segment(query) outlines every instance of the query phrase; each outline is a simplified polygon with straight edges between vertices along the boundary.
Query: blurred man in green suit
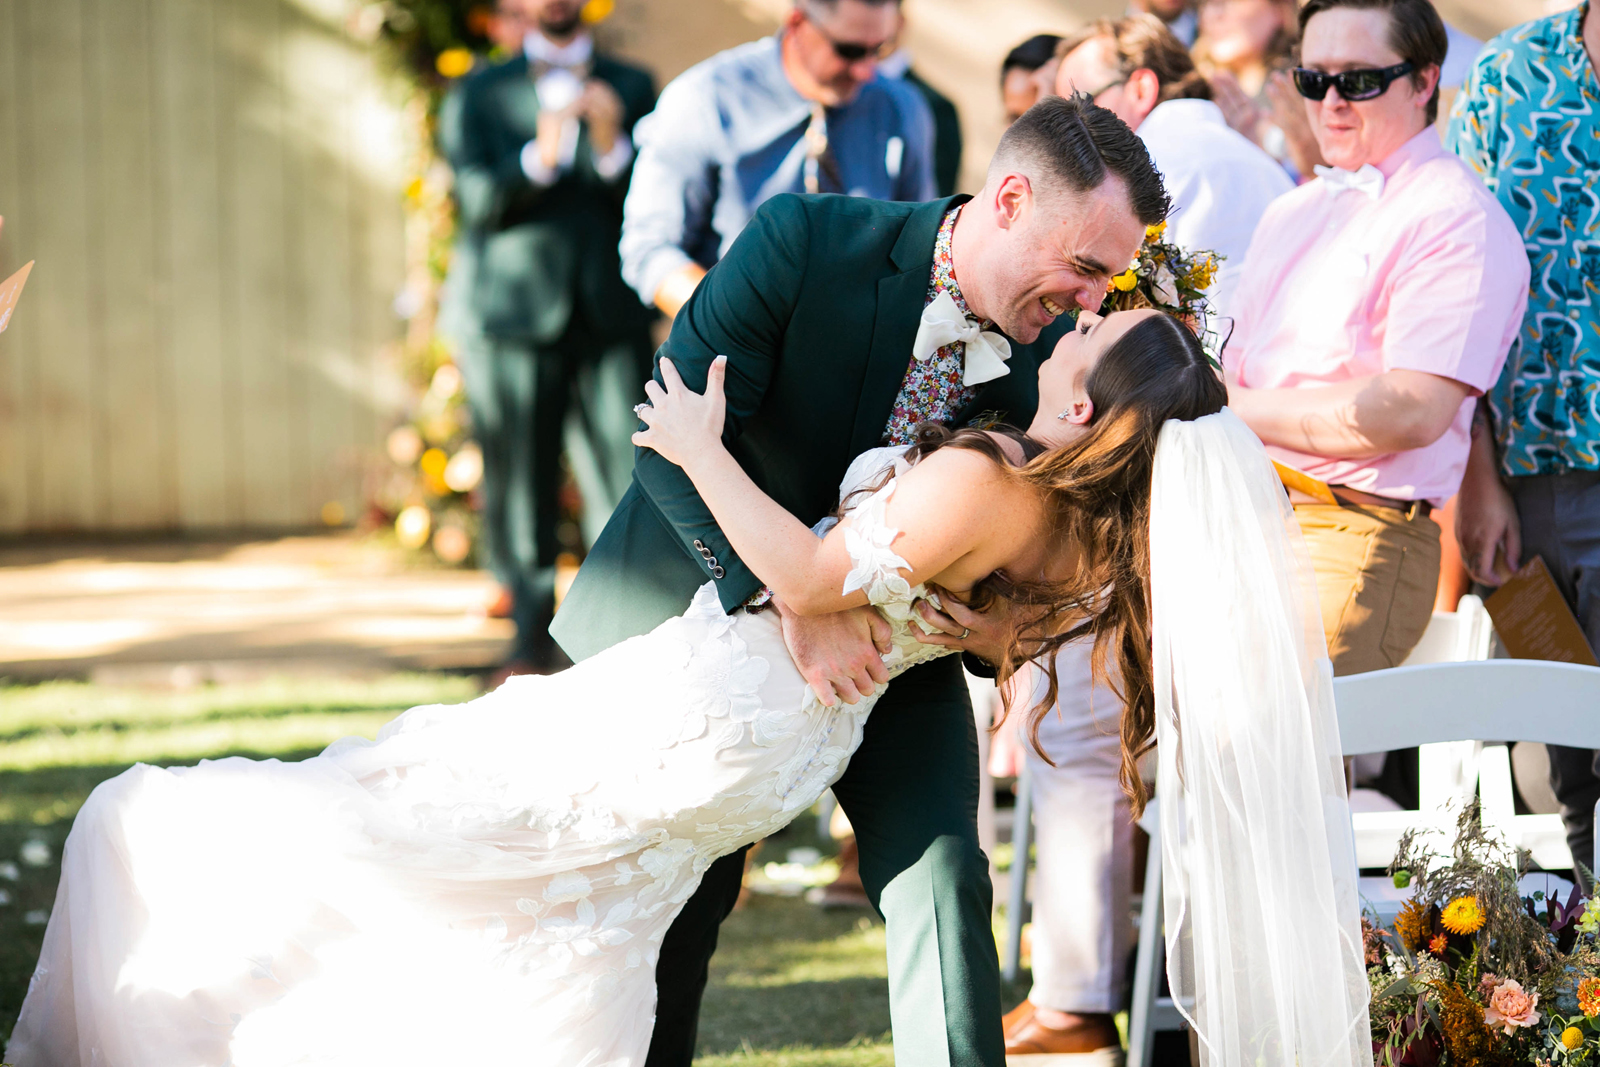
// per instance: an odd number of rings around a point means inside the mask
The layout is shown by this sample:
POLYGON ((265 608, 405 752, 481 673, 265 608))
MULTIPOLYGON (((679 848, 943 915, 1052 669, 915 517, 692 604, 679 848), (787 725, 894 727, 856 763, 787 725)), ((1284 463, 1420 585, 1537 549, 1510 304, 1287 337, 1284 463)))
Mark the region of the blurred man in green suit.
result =
POLYGON ((529 30, 520 56, 467 77, 447 98, 440 117, 440 143, 454 170, 460 234, 453 256, 440 328, 455 341, 478 438, 485 456, 483 541, 491 568, 512 593, 518 638, 512 661, 517 670, 548 669, 561 659, 547 633, 553 611, 561 453, 564 444, 596 530, 628 486, 632 464, 632 404, 640 398, 649 366, 649 312, 621 279, 617 250, 622 206, 633 160, 631 129, 655 104, 650 75, 597 51, 579 16, 580 0, 524 0, 529 30))
MULTIPOLYGON (((830 513, 850 459, 873 446, 909 444, 924 421, 955 425, 993 418, 1026 426, 1037 408, 1037 368, 1067 325, 1070 307, 1098 308, 1110 278, 1130 263, 1147 225, 1165 217, 1167 197, 1141 143, 1115 116, 1082 98, 1042 102, 1006 133, 980 195, 916 204, 786 194, 769 200, 690 295, 663 349, 691 389, 702 390, 713 358, 728 355, 726 441, 759 486, 808 524, 830 513)), ((858 834, 863 884, 886 923, 896 1061, 921 1067, 1003 1065, 997 957, 989 925, 992 892, 977 838, 977 740, 960 663, 947 657, 906 672, 876 706, 859 749, 833 789, 858 834)), ((886 679, 875 642, 886 628, 871 609, 803 619, 776 602, 735 554, 682 470, 649 450, 638 452, 632 485, 578 575, 551 632, 579 660, 681 613, 699 585, 712 580, 726 610, 779 610, 790 653, 819 697, 853 702, 886 679)), ((657 970, 658 1005, 649 1067, 687 1067, 693 1057, 696 1017, 719 924, 737 899, 743 852, 712 864, 662 944, 657 970)), ((951 603, 931 619, 979 658, 997 659, 996 622, 951 603)))

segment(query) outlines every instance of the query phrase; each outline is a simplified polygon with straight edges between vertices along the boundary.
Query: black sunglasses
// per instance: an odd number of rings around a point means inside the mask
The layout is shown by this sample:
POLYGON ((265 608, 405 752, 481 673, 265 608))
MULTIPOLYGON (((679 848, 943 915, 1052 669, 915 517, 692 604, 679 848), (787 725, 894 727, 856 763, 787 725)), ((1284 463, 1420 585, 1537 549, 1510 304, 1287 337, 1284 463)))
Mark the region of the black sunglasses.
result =
POLYGON ((1330 86, 1337 87, 1341 97, 1348 101, 1362 101, 1376 98, 1384 94, 1392 82, 1414 71, 1413 64, 1408 61, 1390 67, 1357 69, 1334 74, 1303 68, 1295 68, 1292 73, 1297 91, 1305 98, 1319 101, 1324 99, 1330 86))
POLYGON ((802 15, 823 38, 828 41, 837 57, 847 63, 856 63, 869 58, 880 61, 893 54, 897 46, 896 41, 892 38, 875 45, 868 45, 854 42, 840 41, 824 30, 817 20, 802 7, 802 15))

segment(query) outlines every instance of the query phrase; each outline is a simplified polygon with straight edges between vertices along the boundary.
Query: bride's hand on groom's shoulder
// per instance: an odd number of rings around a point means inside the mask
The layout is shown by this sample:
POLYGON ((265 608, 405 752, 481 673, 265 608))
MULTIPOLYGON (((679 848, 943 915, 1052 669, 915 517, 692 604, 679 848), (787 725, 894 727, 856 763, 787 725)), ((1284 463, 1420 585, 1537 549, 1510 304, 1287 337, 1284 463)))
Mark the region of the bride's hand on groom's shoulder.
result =
POLYGON ((645 383, 647 401, 635 410, 647 427, 632 435, 633 444, 652 449, 671 462, 687 469, 692 460, 711 451, 719 444, 723 429, 726 403, 724 388, 727 364, 727 356, 717 356, 710 366, 704 393, 694 393, 683 381, 670 359, 660 360, 661 385, 652 378, 645 383))

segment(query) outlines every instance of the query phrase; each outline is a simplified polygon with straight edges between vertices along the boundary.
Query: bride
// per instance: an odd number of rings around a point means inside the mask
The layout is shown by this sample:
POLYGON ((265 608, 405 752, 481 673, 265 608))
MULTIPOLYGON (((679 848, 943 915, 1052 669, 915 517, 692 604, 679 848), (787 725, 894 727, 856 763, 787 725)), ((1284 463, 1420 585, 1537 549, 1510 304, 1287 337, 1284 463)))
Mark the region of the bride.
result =
MULTIPOLYGON (((785 826, 843 772, 876 699, 824 707, 793 667, 774 614, 725 614, 708 584, 682 614, 559 675, 518 677, 467 705, 414 707, 369 740, 348 737, 300 764, 230 758, 187 768, 135 767, 93 791, 68 838, 56 906, 7 1057, 18 1067, 340 1064, 627 1065, 642 1062, 653 1024, 656 953, 672 919, 713 860, 785 826)), ((685 389, 666 360, 636 441, 684 468, 741 557, 780 597, 807 614, 875 604, 894 628, 889 675, 952 650, 920 638, 912 605, 921 596, 1010 601, 1012 665, 1089 634, 1125 685, 1124 781, 1138 804, 1144 795, 1135 759, 1162 732, 1164 821, 1178 818, 1191 865, 1210 842, 1279 850, 1272 860, 1309 888, 1214 862, 1223 879, 1176 879, 1188 894, 1167 928, 1192 930, 1193 951, 1173 986, 1188 997, 1213 1063, 1364 1063, 1365 979, 1336 818, 1344 799, 1335 743, 1330 756, 1315 615, 1307 616, 1280 490, 1259 443, 1223 407, 1226 393, 1187 326, 1147 310, 1082 318, 1040 370, 1040 412, 1028 432, 925 429, 920 446, 866 452, 846 474, 838 523, 814 533, 761 493, 721 445, 723 360, 716 362, 703 397, 685 389), (1229 809, 1247 729, 1283 734, 1235 815, 1229 809), (1265 841, 1250 837, 1249 812, 1261 792, 1302 823, 1265 841), (1266 972, 1248 987, 1214 948, 1218 939, 1266 972), (1219 895, 1238 891, 1261 932, 1243 929, 1219 895), (1266 1013, 1240 1015, 1233 1002, 1275 987, 1266 1013), (1164 620, 1168 584, 1198 617, 1164 620), (1284 684, 1266 693, 1246 657, 1284 684), (1291 922, 1303 935, 1289 948, 1278 924, 1291 922)))

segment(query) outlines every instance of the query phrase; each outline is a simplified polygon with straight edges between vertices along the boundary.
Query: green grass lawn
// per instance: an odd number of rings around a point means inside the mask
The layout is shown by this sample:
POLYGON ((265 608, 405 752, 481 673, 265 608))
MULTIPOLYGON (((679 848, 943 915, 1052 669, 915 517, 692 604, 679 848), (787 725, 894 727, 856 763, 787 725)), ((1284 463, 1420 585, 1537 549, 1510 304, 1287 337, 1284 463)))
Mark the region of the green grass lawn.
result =
MULTIPOLYGON (((60 851, 76 812, 95 785, 138 761, 169 765, 228 755, 297 759, 313 754, 340 735, 371 735, 397 712, 413 705, 468 700, 478 691, 473 678, 409 673, 373 681, 283 680, 169 691, 60 682, 29 686, 0 686, 0 935, 0 1042, 9 1035, 38 953, 58 876, 60 851)), ((883 926, 876 916, 862 911, 824 912, 794 898, 758 896, 724 923, 700 1024, 700 1063, 712 1067, 888 1067, 892 1062, 883 926)), ((765 845, 761 860, 783 859, 788 848, 804 845, 828 849, 814 834, 814 819, 803 818, 765 845)), ((1007 1005, 1021 998, 1021 991, 1010 990, 1007 1005)))

